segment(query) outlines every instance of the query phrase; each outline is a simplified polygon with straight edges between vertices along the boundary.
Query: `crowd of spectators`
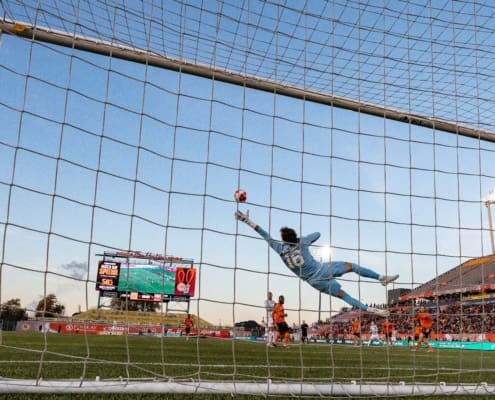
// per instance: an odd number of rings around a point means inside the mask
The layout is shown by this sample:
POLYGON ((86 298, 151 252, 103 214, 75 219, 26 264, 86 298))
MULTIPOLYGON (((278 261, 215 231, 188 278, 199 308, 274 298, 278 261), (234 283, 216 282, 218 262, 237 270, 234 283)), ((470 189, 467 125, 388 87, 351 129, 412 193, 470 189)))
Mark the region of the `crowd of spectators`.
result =
MULTIPOLYGON (((422 302, 432 315, 434 322, 432 331, 444 340, 463 340, 468 341, 481 340, 486 333, 495 333, 495 302, 470 302, 450 301, 436 302, 422 302)), ((352 330, 351 324, 353 319, 360 318, 362 333, 369 333, 372 322, 376 323, 380 329, 384 319, 355 309, 344 309, 337 315, 325 322, 320 321, 313 324, 310 335, 315 339, 341 339, 350 337, 352 330)), ((389 320, 394 324, 396 339, 406 339, 412 336, 414 325, 413 319, 419 307, 420 303, 414 304, 399 304, 388 308, 390 312, 389 320)), ((372 305, 383 309, 386 305, 372 305)))

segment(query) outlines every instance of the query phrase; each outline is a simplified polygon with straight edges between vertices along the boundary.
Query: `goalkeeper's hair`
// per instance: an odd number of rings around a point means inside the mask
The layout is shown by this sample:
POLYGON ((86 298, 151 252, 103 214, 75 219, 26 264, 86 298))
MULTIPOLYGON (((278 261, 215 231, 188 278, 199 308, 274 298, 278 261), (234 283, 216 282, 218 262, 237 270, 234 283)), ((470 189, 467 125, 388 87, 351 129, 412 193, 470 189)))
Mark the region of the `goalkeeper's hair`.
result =
POLYGON ((297 244, 299 240, 296 233, 294 229, 287 227, 282 227, 280 230, 281 237, 283 242, 290 244, 297 244))

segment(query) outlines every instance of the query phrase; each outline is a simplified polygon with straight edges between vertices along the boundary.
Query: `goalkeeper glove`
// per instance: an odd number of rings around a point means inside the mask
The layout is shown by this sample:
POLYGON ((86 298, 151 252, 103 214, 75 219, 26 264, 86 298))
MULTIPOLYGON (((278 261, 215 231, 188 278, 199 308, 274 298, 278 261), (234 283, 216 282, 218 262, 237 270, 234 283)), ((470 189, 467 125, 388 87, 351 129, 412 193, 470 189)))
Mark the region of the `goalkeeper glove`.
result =
POLYGON ((257 226, 254 222, 249 219, 249 210, 247 210, 245 214, 240 211, 236 211, 235 216, 235 217, 237 220, 245 223, 254 229, 256 229, 256 225, 257 226))

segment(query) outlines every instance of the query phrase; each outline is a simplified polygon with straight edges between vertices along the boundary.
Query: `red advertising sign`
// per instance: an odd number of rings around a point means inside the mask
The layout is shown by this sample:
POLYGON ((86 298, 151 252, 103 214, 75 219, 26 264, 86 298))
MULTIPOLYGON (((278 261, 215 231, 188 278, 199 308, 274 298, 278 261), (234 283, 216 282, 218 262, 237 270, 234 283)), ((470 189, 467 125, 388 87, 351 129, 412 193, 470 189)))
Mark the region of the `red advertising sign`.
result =
POLYGON ((175 293, 173 293, 177 296, 190 296, 190 297, 194 296, 195 290, 196 273, 196 269, 192 268, 177 268, 176 272, 175 293))

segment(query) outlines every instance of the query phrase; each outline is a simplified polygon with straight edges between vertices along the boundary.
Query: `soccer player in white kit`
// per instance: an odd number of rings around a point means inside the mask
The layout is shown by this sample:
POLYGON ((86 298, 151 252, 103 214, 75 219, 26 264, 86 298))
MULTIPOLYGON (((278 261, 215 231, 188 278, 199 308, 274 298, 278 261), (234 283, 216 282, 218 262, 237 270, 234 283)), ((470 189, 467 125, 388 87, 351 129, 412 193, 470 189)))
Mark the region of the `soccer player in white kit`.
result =
POLYGON ((371 321, 370 329, 371 335, 368 344, 369 347, 374 340, 379 341, 379 332, 378 327, 374 321, 372 323, 371 321))
POLYGON ((266 319, 265 317, 266 325, 266 337, 267 345, 269 345, 273 342, 274 336, 274 325, 272 313, 274 308, 275 302, 273 299, 273 295, 271 291, 267 291, 267 297, 264 302, 264 305, 266 313, 266 319))

